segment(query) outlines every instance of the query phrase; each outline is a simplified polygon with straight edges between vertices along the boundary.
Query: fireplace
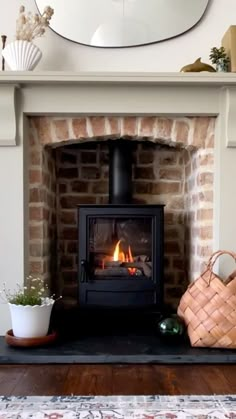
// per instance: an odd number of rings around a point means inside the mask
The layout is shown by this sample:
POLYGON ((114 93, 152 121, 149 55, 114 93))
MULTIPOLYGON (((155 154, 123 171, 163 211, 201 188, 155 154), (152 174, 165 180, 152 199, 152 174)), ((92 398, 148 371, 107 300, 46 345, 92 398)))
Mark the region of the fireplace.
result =
MULTIPOLYGON (((91 74, 54 73, 14 74, 7 73, 2 75, 0 86, 2 105, 2 128, 0 137, 1 157, 2 228, 1 273, 9 288, 14 289, 17 283, 23 286, 25 277, 29 272, 42 277, 61 292, 66 307, 78 305, 78 257, 77 253, 78 231, 76 223, 76 206, 83 204, 107 204, 106 164, 103 160, 104 151, 101 147, 96 161, 91 161, 85 168, 84 151, 62 151, 65 146, 87 144, 102 141, 105 148, 106 140, 128 139, 156 145, 157 149, 150 153, 140 147, 137 151, 136 169, 133 174, 135 202, 151 204, 165 204, 165 301, 175 307, 188 282, 197 277, 212 250, 221 248, 234 249, 236 201, 232 197, 232 180, 235 176, 235 76, 231 74, 91 74), (55 160, 55 150, 71 157, 70 161, 55 160), (53 257, 56 250, 58 261, 53 257), (176 169, 181 173, 176 177, 176 169), (73 166, 75 158, 77 166, 73 166)), ((7 308, 1 306, 1 333, 11 326, 7 308)), ((219 271, 221 275, 228 274, 227 261, 219 261, 219 271)))
POLYGON ((79 283, 79 307, 110 307, 119 308, 152 307, 160 311, 163 304, 163 269, 164 205, 142 205, 132 203, 132 142, 119 140, 121 141, 111 142, 109 146, 109 205, 83 205, 78 207, 79 245, 78 279, 79 283))
MULTIPOLYGON (((121 207, 141 206, 147 209, 164 205, 164 278, 152 272, 154 281, 159 281, 164 291, 165 304, 175 308, 190 279, 196 277, 212 249, 213 183, 213 172, 214 118, 175 118, 143 117, 91 117, 84 118, 67 118, 63 120, 53 117, 30 117, 29 196, 29 255, 30 271, 32 275, 41 275, 50 286, 52 292, 62 296, 64 306, 69 309, 73 307, 92 307, 92 304, 80 303, 81 284, 80 279, 80 264, 78 258, 78 247, 82 246, 79 253, 84 252, 85 267, 91 263, 88 230, 80 237, 85 221, 78 229, 78 208, 92 206, 96 211, 101 205, 101 212, 92 213, 98 223, 100 216, 113 217, 115 212, 107 214, 106 210, 119 206, 112 223, 121 233, 121 225, 117 221, 121 207)), ((145 262, 145 270, 157 257, 147 249, 138 252, 132 239, 120 236, 111 240, 107 245, 106 252, 97 252, 99 261, 96 269, 106 268, 106 272, 96 270, 96 276, 109 274, 109 263, 113 263, 111 281, 106 277, 106 287, 110 281, 114 287, 114 262, 122 263, 119 275, 127 273, 127 263, 145 262), (118 254, 125 254, 117 261, 108 260, 114 257, 114 251, 120 239, 118 254)), ((131 220, 144 235, 149 226, 137 226, 137 213, 133 212, 131 220)), ((163 238, 159 231, 151 233, 161 241, 163 238)), ((143 267, 136 272, 135 279, 143 272, 143 267)), ((161 300, 162 289, 155 291, 161 300)), ((124 284, 124 278, 118 275, 118 280, 124 284)), ((154 238, 150 237, 151 248, 154 238)), ((130 224, 127 219, 126 226, 130 224)), ((146 283, 148 279, 145 273, 146 283)))

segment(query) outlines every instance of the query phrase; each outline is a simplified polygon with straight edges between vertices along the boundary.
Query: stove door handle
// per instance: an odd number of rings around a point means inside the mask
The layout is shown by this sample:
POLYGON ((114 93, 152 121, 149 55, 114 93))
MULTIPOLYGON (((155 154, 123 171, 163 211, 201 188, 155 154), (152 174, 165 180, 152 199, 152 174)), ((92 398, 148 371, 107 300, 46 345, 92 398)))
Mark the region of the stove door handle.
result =
POLYGON ((82 259, 81 262, 81 272, 80 281, 81 283, 88 282, 88 276, 87 278, 88 270, 88 264, 86 260, 84 259, 82 259))

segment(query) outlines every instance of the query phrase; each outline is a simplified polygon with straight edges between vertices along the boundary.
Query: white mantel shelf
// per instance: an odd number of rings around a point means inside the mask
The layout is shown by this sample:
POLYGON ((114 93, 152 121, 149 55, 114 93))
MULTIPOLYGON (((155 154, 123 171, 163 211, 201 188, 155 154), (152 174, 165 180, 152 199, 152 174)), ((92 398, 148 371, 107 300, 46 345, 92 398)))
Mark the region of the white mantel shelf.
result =
POLYGON ((22 116, 33 115, 77 116, 84 115, 141 115, 178 116, 182 117, 189 116, 220 116, 221 123, 227 147, 236 147, 236 73, 123 73, 113 72, 85 73, 77 72, 18 72, 8 71, 0 73, 0 146, 11 146, 19 143, 17 126, 22 116))
POLYGON ((68 84, 99 83, 105 83, 144 84, 169 85, 194 85, 199 86, 203 85, 214 86, 236 86, 236 73, 213 73, 209 72, 195 73, 157 73, 149 72, 151 73, 117 72, 76 72, 44 71, 40 72, 34 71, 23 72, 17 71, 8 71, 4 72, 0 72, 0 84, 18 84, 22 85, 43 84, 53 84, 64 83, 68 84))

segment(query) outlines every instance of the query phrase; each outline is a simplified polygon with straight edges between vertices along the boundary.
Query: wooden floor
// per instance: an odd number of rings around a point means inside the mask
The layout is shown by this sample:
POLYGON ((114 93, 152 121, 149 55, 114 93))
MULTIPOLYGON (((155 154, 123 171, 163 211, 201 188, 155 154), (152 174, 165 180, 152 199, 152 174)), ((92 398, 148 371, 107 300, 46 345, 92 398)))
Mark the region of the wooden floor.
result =
POLYGON ((189 394, 236 394, 236 365, 182 365, 176 366, 154 365, 62 365, 22 365, 12 366, 2 365, 0 368, 0 395, 10 396, 11 395, 87 395, 121 395, 164 394, 168 395, 189 394))

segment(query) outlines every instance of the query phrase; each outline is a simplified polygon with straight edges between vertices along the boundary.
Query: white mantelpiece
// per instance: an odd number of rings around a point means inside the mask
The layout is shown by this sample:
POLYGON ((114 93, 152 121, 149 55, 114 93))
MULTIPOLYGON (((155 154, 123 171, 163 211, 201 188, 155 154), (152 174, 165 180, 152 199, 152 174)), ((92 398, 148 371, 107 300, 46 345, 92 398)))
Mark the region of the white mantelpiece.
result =
MULTIPOLYGON (((236 198, 234 192, 236 174, 236 76, 232 73, 170 73, 160 74, 146 73, 142 74, 124 73, 97 73, 31 72, 1 72, 0 77, 0 147, 0 194, 1 198, 0 213, 0 286, 4 280, 13 289, 18 281, 22 285, 27 258, 26 246, 28 221, 27 215, 27 153, 23 152, 27 145, 27 115, 52 115, 56 116, 89 115, 148 115, 183 116, 205 115, 217 117, 217 128, 215 140, 214 231, 214 249, 222 248, 236 250, 235 240, 236 234, 236 198)), ((0 334, 4 334, 9 325, 8 309, 0 305, 0 334)), ((219 267, 228 273, 224 261, 219 267)))
POLYGON ((236 146, 234 135, 236 128, 236 120, 234 116, 236 111, 236 75, 232 73, 109 73, 98 73, 30 72, 5 72, 0 75, 0 123, 1 127, 0 138, 0 145, 16 145, 16 137, 15 114, 19 110, 25 114, 85 114, 89 113, 98 114, 122 114, 131 113, 140 114, 179 115, 220 115, 224 124, 226 146, 236 146))

